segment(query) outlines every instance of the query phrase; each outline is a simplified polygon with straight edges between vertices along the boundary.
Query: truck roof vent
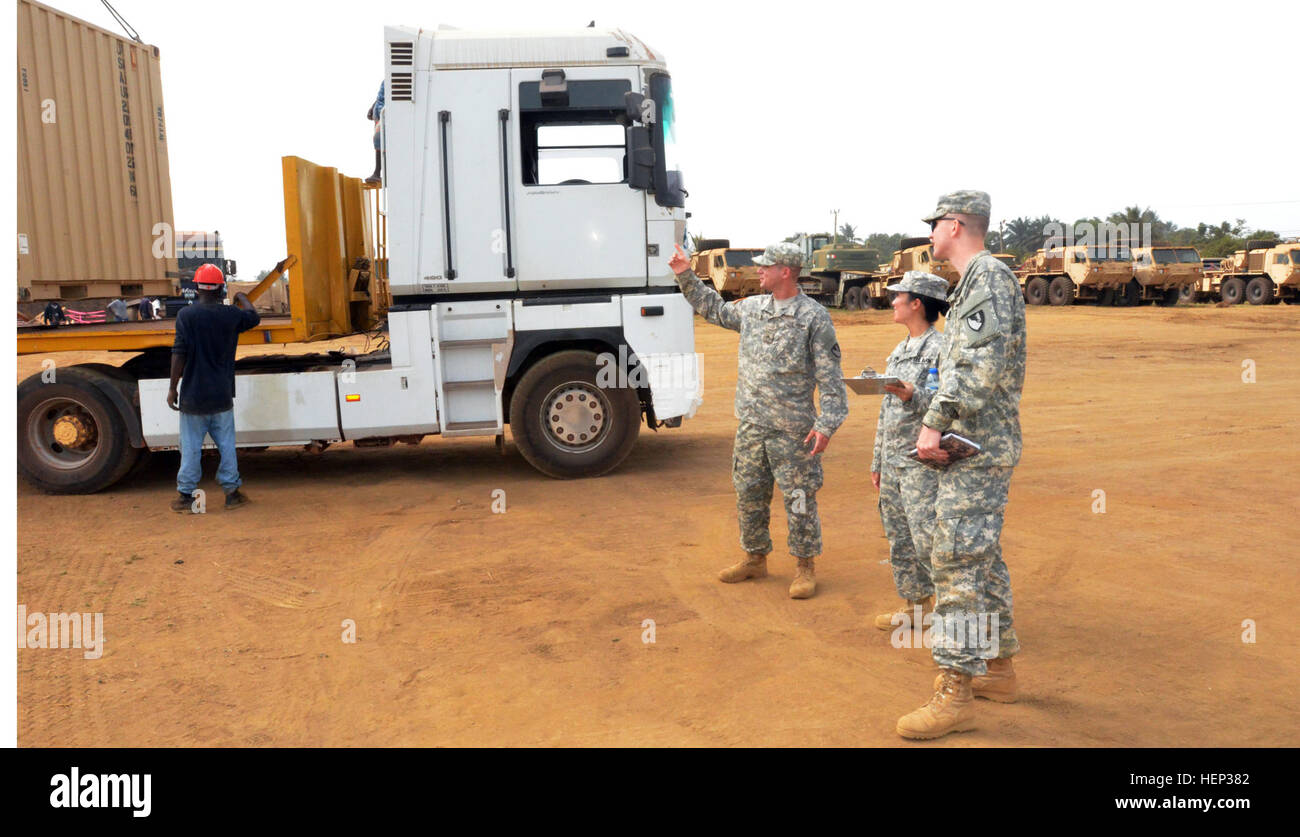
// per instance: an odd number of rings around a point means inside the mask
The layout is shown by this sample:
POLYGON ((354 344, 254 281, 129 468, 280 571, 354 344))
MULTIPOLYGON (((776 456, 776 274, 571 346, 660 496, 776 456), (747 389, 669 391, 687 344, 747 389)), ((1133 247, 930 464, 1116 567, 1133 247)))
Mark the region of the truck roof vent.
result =
POLYGON ((390 101, 413 101, 413 74, 408 72, 404 73, 393 72, 391 75, 391 82, 390 101))
POLYGON ((411 66, 413 63, 413 42, 393 42, 389 44, 390 50, 390 64, 394 66, 411 66))

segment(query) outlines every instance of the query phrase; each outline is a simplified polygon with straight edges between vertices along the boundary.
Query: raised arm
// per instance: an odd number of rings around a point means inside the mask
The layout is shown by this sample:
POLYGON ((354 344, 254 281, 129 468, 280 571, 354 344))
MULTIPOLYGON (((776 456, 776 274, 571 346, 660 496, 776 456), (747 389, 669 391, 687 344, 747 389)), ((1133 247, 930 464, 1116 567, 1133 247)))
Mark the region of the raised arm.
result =
POLYGON ((690 268, 689 261, 679 245, 675 245, 675 253, 669 265, 684 296, 696 311, 707 321, 732 330, 739 331, 741 326, 741 315, 738 302, 725 302, 717 291, 704 285, 690 268))

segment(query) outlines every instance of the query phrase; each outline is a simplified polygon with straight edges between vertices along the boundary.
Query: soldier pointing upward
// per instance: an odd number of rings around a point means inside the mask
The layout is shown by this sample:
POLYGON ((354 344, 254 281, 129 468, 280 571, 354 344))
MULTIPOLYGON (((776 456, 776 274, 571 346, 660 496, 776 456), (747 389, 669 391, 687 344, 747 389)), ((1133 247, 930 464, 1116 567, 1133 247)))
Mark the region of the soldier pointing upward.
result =
POLYGON ((823 307, 800 292, 796 281, 802 266, 802 252, 795 244, 785 243, 770 246, 754 261, 759 267, 762 289, 768 293, 728 303, 694 275, 680 246, 669 264, 686 299, 707 321, 741 333, 734 414, 740 422, 734 442, 733 481, 737 494, 741 546, 748 556, 718 575, 727 584, 767 576, 766 557, 773 547, 768 528, 774 480, 783 495, 789 528, 788 546, 799 567, 788 594, 793 598, 810 598, 815 592, 814 559, 823 549, 815 496, 823 481, 820 455, 847 416, 847 397, 840 366, 840 350, 829 315, 823 307), (820 392, 821 416, 813 408, 814 385, 820 392))

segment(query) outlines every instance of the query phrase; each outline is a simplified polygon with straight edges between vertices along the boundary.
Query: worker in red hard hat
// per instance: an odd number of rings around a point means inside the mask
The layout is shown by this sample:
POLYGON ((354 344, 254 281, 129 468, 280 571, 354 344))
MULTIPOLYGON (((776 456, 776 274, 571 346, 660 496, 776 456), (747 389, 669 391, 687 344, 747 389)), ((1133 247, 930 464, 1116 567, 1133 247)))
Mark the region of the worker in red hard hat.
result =
POLYGON ((210 436, 221 454, 217 478, 225 493, 227 509, 239 508, 249 500, 240 490, 241 482, 236 459, 236 441, 233 402, 235 394, 235 352, 239 334, 258 325, 260 318, 246 294, 237 292, 231 305, 225 305, 225 281, 221 269, 212 264, 203 264, 194 272, 197 300, 179 312, 176 319, 168 405, 180 413, 180 438, 181 462, 177 479, 178 497, 171 504, 172 510, 183 513, 206 507, 195 502, 194 493, 202 476, 201 451, 206 436, 210 436))

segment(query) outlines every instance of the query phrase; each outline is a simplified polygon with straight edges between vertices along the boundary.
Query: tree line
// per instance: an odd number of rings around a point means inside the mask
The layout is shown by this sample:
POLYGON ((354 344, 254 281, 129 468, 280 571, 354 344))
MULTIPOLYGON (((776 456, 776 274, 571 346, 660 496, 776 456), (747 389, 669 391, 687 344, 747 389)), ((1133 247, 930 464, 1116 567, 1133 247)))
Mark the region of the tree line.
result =
MULTIPOLYGON (((1076 219, 1071 226, 1051 215, 1008 219, 990 229, 986 241, 989 251, 1011 253, 1020 261, 1042 248, 1047 238, 1065 229, 1075 229, 1077 238, 1083 239, 1083 229, 1098 230, 1104 223, 1122 226, 1150 224, 1151 243, 1195 247, 1203 258, 1222 258, 1244 248, 1246 241, 1252 239, 1279 239, 1277 233, 1267 230, 1251 230, 1244 219, 1214 223, 1201 222, 1192 227, 1183 227, 1161 218, 1154 209, 1130 206, 1109 215, 1104 219, 1097 217, 1076 219)), ((860 235, 854 225, 845 222, 839 229, 838 247, 860 247, 875 250, 883 261, 888 259, 906 236, 902 233, 874 233, 860 235)), ((808 235, 832 237, 831 232, 821 232, 808 235)), ((786 236, 785 241, 794 241, 799 234, 786 236)), ((691 236, 696 241, 703 240, 703 236, 691 236)))

